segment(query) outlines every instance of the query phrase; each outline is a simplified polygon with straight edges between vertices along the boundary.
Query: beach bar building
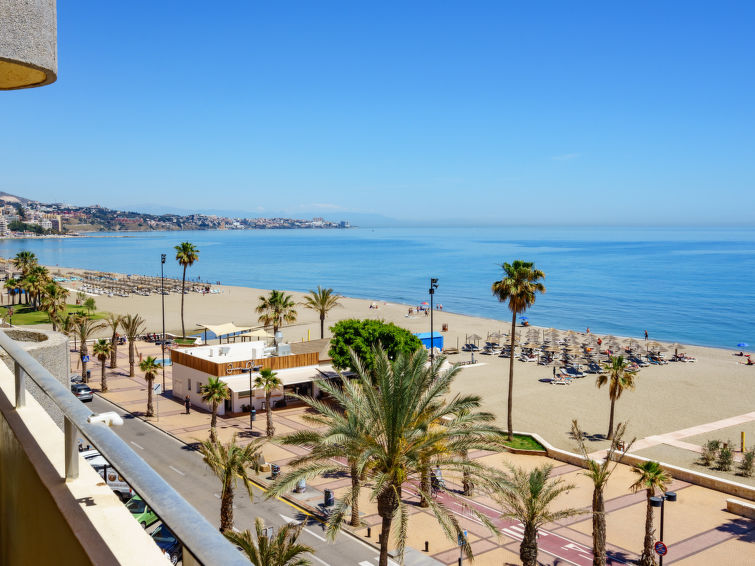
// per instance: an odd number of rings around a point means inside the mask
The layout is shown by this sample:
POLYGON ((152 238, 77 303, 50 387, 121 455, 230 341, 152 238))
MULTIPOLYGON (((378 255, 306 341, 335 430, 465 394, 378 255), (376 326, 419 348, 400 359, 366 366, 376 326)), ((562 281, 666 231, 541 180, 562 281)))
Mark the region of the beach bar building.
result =
POLYGON ((269 347, 262 341, 250 341, 230 344, 180 348, 171 349, 173 387, 172 395, 182 400, 188 395, 193 406, 211 410, 210 405, 202 401, 201 387, 206 385, 210 377, 217 377, 226 383, 232 396, 218 407, 218 415, 247 412, 251 404, 257 411, 266 410, 264 389, 255 389, 253 383, 262 368, 271 368, 282 382, 282 389, 273 391, 271 397, 273 408, 282 401, 292 401, 291 393, 312 396, 319 395, 318 381, 325 379, 340 379, 338 374, 330 365, 320 366, 318 351, 291 355, 288 343, 269 347))

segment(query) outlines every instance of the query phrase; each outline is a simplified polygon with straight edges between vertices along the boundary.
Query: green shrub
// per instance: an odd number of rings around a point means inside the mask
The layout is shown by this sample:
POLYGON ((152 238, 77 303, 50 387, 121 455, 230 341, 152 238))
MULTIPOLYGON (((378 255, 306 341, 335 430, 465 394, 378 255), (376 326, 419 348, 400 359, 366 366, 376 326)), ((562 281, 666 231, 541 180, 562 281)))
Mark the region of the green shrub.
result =
POLYGON ((747 477, 752 477, 753 473, 753 469, 755 462, 755 445, 748 450, 744 452, 742 461, 740 462, 739 469, 740 475, 747 477))
POLYGON ((329 352, 334 368, 343 369, 351 367, 350 348, 352 348, 367 370, 372 370, 374 363, 372 348, 381 345, 392 361, 402 352, 411 353, 422 347, 421 341, 412 333, 391 323, 370 319, 364 320, 348 319, 340 321, 330 328, 333 334, 329 352))
POLYGON ((718 469, 722 471, 730 471, 733 463, 733 453, 728 443, 724 443, 721 447, 718 453, 717 464, 718 469))
POLYGON ((703 446, 701 456, 701 460, 704 465, 710 467, 716 460, 718 456, 719 451, 721 447, 721 440, 708 440, 703 446))

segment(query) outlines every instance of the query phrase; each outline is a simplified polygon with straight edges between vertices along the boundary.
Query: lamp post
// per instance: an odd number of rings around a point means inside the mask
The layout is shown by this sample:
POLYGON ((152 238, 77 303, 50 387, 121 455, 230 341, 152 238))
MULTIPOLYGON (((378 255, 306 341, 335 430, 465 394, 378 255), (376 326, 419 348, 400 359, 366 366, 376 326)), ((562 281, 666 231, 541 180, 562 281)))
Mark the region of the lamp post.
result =
POLYGON ((162 369, 163 391, 165 391, 165 367, 166 363, 165 356, 165 320, 164 289, 164 267, 166 260, 166 254, 161 254, 161 292, 162 314, 162 339, 161 343, 162 355, 162 361, 161 363, 162 369))
POLYGON ((256 411, 253 405, 252 375, 253 369, 255 368, 251 367, 250 368, 246 368, 242 371, 248 371, 249 375, 249 396, 250 418, 250 432, 254 431, 253 430, 253 422, 255 419, 256 411))
POLYGON ((434 361, 434 343, 433 320, 433 299, 435 291, 438 286, 438 278, 431 278, 429 293, 430 297, 430 355, 431 367, 434 361))
MULTIPOLYGON (((664 536, 664 506, 666 499, 670 502, 675 502, 677 498, 677 494, 674 492, 667 492, 660 496, 655 496, 650 498, 651 506, 656 508, 660 507, 661 511, 660 526, 660 542, 663 542, 664 536)), ((659 566, 663 566, 663 555, 659 554, 659 566)))

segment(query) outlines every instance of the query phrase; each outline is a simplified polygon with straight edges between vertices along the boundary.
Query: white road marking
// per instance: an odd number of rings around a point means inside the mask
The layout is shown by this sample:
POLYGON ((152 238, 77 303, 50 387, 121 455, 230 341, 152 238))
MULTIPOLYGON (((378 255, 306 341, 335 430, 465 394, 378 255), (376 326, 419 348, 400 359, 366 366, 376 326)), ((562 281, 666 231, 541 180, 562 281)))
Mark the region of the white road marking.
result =
POLYGON ((139 449, 142 450, 144 450, 144 448, 140 445, 137 443, 133 441, 130 441, 132 445, 133 445, 139 449))
POLYGON ((316 538, 324 542, 326 542, 326 538, 323 537, 317 534, 311 530, 307 528, 305 528, 304 531, 305 531, 316 538))
POLYGON ((186 474, 180 470, 176 468, 171 465, 170 464, 169 468, 179 474, 183 476, 187 475, 186 474))
POLYGON ((299 522, 297 520, 282 514, 279 514, 279 515, 282 519, 288 523, 293 523, 298 524, 299 522))
POLYGON ((363 561, 359 563, 359 566, 371 566, 373 565, 369 562, 367 561, 363 561))
POLYGON ((309 557, 315 560, 325 566, 331 566, 326 562, 324 561, 312 554, 309 554, 309 557))

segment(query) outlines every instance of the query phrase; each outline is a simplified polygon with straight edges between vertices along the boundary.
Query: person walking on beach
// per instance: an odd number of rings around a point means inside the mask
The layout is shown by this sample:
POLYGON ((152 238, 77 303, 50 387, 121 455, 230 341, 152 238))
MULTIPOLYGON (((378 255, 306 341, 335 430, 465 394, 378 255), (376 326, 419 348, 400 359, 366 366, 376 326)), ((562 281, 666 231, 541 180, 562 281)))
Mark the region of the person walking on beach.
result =
POLYGON ((647 342, 648 338, 648 332, 646 329, 644 332, 644 338, 647 342))
POLYGON ((190 396, 187 394, 184 401, 185 407, 185 414, 190 414, 191 403, 190 396))

